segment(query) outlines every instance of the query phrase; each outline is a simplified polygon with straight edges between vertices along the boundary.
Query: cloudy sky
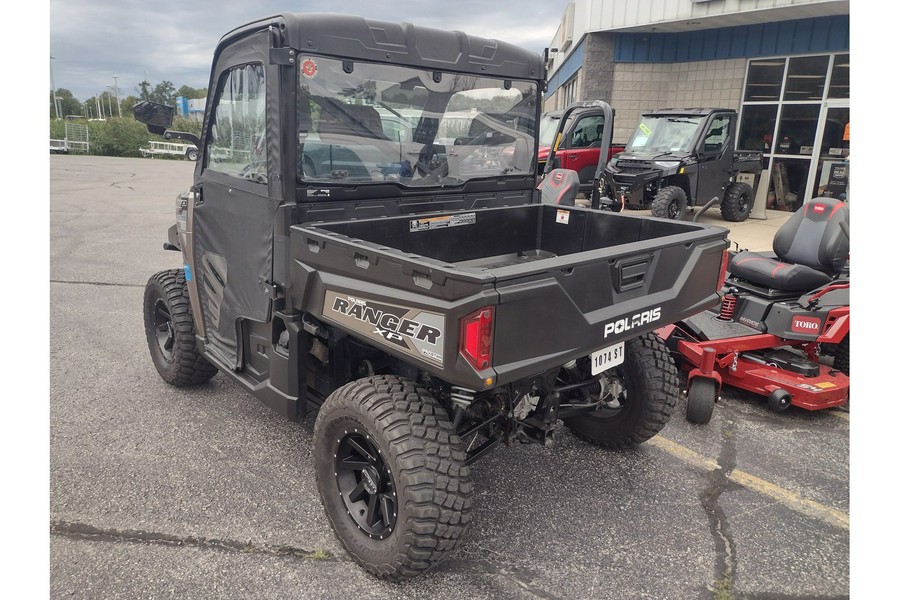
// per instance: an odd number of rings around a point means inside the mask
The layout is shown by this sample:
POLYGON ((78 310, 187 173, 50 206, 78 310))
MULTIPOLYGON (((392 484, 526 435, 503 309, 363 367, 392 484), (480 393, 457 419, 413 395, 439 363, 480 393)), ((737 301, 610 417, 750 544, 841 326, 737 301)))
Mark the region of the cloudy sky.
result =
POLYGON ((137 84, 145 78, 153 84, 169 79, 175 86, 207 87, 212 52, 220 37, 229 30, 250 20, 283 12, 325 12, 355 14, 370 18, 464 31, 469 34, 504 40, 540 53, 548 45, 556 31, 568 0, 518 0, 510 3, 492 2, 488 0, 345 0, 341 2, 314 0, 232 2, 225 0, 49 0, 49 36, 53 82, 57 88, 66 88, 83 101, 113 85, 117 75, 121 97, 136 93, 137 84))

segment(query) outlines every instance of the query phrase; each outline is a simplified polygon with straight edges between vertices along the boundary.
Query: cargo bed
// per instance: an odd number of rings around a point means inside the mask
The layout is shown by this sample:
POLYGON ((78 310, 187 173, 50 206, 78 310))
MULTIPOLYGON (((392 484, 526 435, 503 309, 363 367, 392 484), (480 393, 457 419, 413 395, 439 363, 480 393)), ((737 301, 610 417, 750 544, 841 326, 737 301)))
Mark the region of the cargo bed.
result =
POLYGON ((533 204, 498 208, 294 225, 291 230, 292 278, 304 295, 293 302, 318 317, 395 353, 399 348, 416 366, 431 368, 448 381, 482 390, 489 376, 496 385, 531 375, 695 313, 714 304, 721 263, 727 244, 725 228, 542 204, 533 204), (486 306, 495 307, 492 368, 477 372, 458 356, 459 320, 486 306), (388 339, 371 321, 387 307, 417 315, 440 330, 439 343, 426 347, 414 340, 388 339))

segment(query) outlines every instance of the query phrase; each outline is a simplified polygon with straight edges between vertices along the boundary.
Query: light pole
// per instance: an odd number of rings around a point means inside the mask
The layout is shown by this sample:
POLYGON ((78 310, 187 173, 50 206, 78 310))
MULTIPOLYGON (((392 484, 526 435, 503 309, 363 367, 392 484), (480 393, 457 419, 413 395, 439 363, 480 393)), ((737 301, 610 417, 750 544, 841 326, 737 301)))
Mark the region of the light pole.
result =
POLYGON ((117 82, 118 76, 113 76, 114 82, 115 95, 117 103, 119 119, 122 117, 121 110, 121 103, 118 92, 118 87, 117 82))
POLYGON ((55 91, 55 86, 53 76, 52 65, 52 61, 56 58, 51 55, 50 58, 50 69, 51 87, 51 91, 55 114, 57 120, 61 120, 60 119, 58 100, 55 91))
POLYGON ((113 113, 111 101, 112 101, 112 96, 111 92, 112 88, 111 86, 105 86, 107 89, 107 96, 109 111, 109 117, 111 118, 113 117, 113 113))
POLYGON ((101 99, 102 97, 102 92, 98 92, 95 98, 96 103, 98 111, 98 118, 103 121, 103 112, 101 99))

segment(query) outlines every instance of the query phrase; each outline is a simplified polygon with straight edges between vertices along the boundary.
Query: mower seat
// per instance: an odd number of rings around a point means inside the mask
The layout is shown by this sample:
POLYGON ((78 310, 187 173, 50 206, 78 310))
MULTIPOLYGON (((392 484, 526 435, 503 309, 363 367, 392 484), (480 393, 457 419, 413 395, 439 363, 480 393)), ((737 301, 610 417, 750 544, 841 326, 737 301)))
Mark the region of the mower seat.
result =
POLYGON ((553 169, 541 182, 538 187, 541 193, 541 202, 545 204, 553 204, 563 206, 575 206, 575 200, 579 190, 580 180, 577 172, 567 169, 553 169))
POLYGON ((809 291, 830 282, 843 268, 849 256, 849 240, 840 224, 843 220, 849 226, 849 211, 846 204, 834 198, 822 197, 812 199, 790 217, 775 235, 773 242, 774 256, 752 252, 740 252, 733 257, 730 266, 730 272, 733 277, 775 290, 795 292, 809 291))

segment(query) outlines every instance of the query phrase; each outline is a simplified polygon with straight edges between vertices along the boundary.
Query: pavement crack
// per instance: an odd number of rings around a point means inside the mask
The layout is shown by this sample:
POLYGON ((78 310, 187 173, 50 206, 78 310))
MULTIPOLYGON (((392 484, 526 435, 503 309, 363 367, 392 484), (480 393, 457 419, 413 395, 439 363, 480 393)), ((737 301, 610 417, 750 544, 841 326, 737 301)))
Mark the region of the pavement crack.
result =
POLYGON ((140 284, 119 283, 105 282, 77 281, 51 279, 49 283, 52 283, 82 285, 108 286, 119 287, 135 287, 142 288, 146 286, 140 284))
POLYGON ((562 597, 535 586, 532 582, 542 580, 542 577, 525 569, 508 566, 500 567, 485 559, 462 558, 447 561, 454 566, 474 570, 505 579, 532 595, 545 600, 560 600, 562 597))
POLYGON ((57 520, 51 520, 50 525, 50 535, 72 539, 101 542, 126 543, 145 545, 159 545, 173 547, 184 547, 229 552, 320 560, 330 560, 332 556, 320 549, 311 551, 287 545, 265 544, 254 544, 252 540, 243 541, 197 536, 184 536, 139 530, 122 530, 111 528, 99 528, 88 524, 57 520))
POLYGON ((713 589, 717 598, 728 599, 733 598, 733 585, 737 563, 736 545, 726 515, 719 502, 721 495, 733 484, 728 477, 736 467, 735 422, 729 419, 725 421, 722 433, 722 447, 717 463, 719 468, 709 471, 706 476, 708 485, 700 494, 701 504, 707 515, 710 529, 716 548, 715 584, 713 589))

